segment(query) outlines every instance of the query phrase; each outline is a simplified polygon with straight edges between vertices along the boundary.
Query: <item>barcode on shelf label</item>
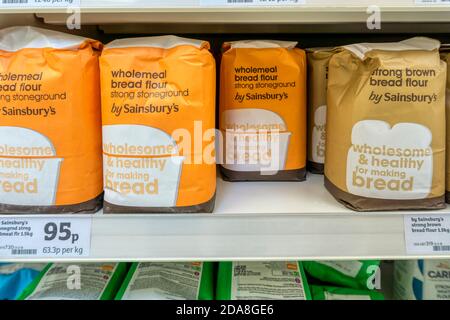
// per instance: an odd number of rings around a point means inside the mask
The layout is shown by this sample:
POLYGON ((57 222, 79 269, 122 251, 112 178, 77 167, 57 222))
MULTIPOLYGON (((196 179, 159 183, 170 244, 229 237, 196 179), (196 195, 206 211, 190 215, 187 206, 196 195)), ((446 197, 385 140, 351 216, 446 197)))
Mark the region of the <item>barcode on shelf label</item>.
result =
POLYGON ((87 257, 90 253, 92 217, 85 217, 24 217, 0 217, 0 259, 5 258, 60 257, 87 257))
POLYGON ((28 4, 28 0, 2 0, 2 3, 5 4, 28 4))
POLYGON ((37 249, 12 249, 11 252, 12 255, 37 255, 37 249))
POLYGON ((0 0, 0 8, 4 7, 11 8, 17 8, 21 7, 32 8, 39 8, 41 7, 50 8, 59 7, 57 8, 66 7, 80 7, 80 0, 0 0))
POLYGON ((450 252, 450 245, 442 245, 444 246, 440 245, 442 246, 433 246, 433 251, 437 252, 441 251, 450 252))
POLYGON ((405 236, 406 250, 408 255, 443 255, 450 254, 450 215, 444 215, 439 214, 435 215, 405 215, 404 220, 405 236))
POLYGON ((281 6, 294 6, 301 5, 305 4, 306 0, 200 0, 200 6, 208 7, 227 6, 235 6, 239 7, 254 6, 266 6, 270 7, 281 6))

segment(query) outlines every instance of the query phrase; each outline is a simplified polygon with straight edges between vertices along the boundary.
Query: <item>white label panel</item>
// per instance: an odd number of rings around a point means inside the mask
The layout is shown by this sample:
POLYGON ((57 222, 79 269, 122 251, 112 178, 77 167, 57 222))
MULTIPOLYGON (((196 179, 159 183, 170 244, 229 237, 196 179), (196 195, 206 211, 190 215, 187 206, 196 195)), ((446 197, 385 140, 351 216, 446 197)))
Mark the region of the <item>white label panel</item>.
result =
POLYGON ((406 248, 407 254, 427 255, 428 254, 432 255, 449 254, 450 252, 450 215, 405 215, 404 219, 405 235, 406 248))
POLYGON ((78 217, 63 218, 29 217, 0 217, 0 258, 22 258, 27 257, 31 258, 44 257, 89 257, 91 241, 91 229, 92 219, 89 217, 84 218, 78 217))

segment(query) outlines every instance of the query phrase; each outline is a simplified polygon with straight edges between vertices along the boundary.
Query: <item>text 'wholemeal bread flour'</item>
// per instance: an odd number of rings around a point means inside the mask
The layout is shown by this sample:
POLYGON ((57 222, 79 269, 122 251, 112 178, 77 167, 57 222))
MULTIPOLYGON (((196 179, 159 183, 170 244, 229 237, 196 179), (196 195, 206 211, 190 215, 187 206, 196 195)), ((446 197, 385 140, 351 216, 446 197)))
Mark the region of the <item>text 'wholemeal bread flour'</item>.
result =
POLYGON ((209 46, 207 42, 170 36, 115 40, 107 45, 100 59, 102 92, 103 138, 105 197, 104 212, 211 212, 214 205, 216 178, 215 151, 215 62, 209 50, 209 46))
POLYGON ((250 180, 289 180, 300 181, 305 179, 306 155, 306 59, 305 52, 295 47, 297 42, 262 41, 239 41, 224 44, 221 63, 220 98, 220 125, 222 141, 221 167, 224 178, 231 181, 250 180))
POLYGON ((94 212, 101 208, 102 182, 101 131, 100 92, 98 58, 102 45, 97 41, 53 31, 29 27, 15 27, 0 30, 0 211, 4 213, 61 213, 94 212))
POLYGON ((307 50, 308 72, 308 168, 312 173, 323 174, 324 168, 326 129, 327 91, 328 73, 328 64, 335 50, 331 48, 316 48, 307 50))
POLYGON ((397 43, 363 44, 345 46, 343 51, 334 55, 331 59, 329 65, 327 127, 325 167, 325 185, 335 198, 352 209, 362 211, 408 209, 439 209, 444 207, 445 175, 445 101, 446 64, 440 58, 438 49, 440 45, 438 41, 426 38, 414 38, 397 43))

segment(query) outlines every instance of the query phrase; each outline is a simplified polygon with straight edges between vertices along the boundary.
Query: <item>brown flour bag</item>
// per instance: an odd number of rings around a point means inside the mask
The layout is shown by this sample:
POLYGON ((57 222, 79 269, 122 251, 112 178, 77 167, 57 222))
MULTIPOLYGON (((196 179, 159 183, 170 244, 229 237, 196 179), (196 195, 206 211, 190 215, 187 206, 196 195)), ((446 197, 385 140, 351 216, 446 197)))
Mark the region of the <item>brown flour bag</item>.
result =
POLYGON ((103 187, 102 182, 101 132, 100 94, 98 56, 102 46, 99 42, 85 38, 48 30, 30 27, 14 27, 0 31, 0 213, 64 213, 95 212, 101 208, 103 187))
POLYGON ((447 63, 447 75, 446 96, 446 133, 447 131, 446 140, 446 202, 450 204, 450 45, 446 45, 441 48, 442 53, 441 56, 443 60, 447 63))
POLYGON ((231 181, 252 180, 282 180, 301 181, 306 179, 306 59, 305 52, 295 47, 297 42, 269 41, 258 40, 256 41, 239 41, 224 44, 221 63, 220 98, 220 128, 223 140, 221 160, 221 168, 224 178, 231 181))
POLYGON ((104 212, 109 213, 159 213, 166 212, 183 213, 212 212, 214 205, 216 182, 216 172, 214 140, 215 136, 215 62, 209 50, 208 42, 169 36, 115 40, 106 46, 100 59, 102 92, 104 174, 105 193, 104 212))
POLYGON ((314 48, 307 50, 308 74, 308 168, 312 173, 323 174, 324 170, 326 127, 327 92, 328 72, 328 65, 331 58, 335 51, 333 48, 314 48))
POLYGON ((446 66, 440 59, 438 50, 440 45, 438 41, 426 38, 413 38, 402 42, 374 44, 365 43, 343 47, 344 51, 333 56, 330 61, 329 68, 326 151, 325 166, 325 185, 334 197, 349 208, 360 211, 414 209, 439 209, 444 207, 445 175, 445 101, 446 66))
POLYGON ((446 162, 446 202, 450 204, 450 53, 447 53, 446 59, 447 65, 447 75, 446 98, 446 108, 447 138, 447 142, 446 147, 447 145, 446 162))

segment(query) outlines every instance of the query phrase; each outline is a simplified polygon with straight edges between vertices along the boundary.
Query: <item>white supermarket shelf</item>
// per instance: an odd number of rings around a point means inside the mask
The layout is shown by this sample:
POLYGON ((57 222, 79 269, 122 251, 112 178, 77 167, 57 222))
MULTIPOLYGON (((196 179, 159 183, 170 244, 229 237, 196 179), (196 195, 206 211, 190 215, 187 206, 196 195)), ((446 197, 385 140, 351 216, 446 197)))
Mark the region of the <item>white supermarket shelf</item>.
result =
MULTIPOLYGON (((167 0, 163 1, 145 0, 114 0, 81 0, 79 7, 82 13, 81 18, 83 24, 138 23, 220 23, 226 24, 233 23, 326 23, 345 23, 366 22, 368 15, 367 10, 369 6, 377 5, 380 9, 382 16, 382 22, 434 22, 450 22, 450 4, 432 4, 423 5, 414 0, 306 0, 304 4, 299 4, 291 6, 246 6, 226 5, 227 0, 167 0), (214 6, 204 4, 213 2, 223 5, 214 6)), ((10 6, 0 5, 0 13, 36 13, 48 23, 62 24, 66 22, 68 15, 65 7, 45 6, 33 5, 34 1, 30 0, 28 5, 10 6)))
MULTIPOLYGON (((104 215, 100 213, 93 216, 91 256, 82 260, 93 261, 169 261, 200 260, 205 261, 242 260, 282 260, 287 259, 310 260, 377 259, 414 259, 420 256, 406 256, 402 212, 368 213, 357 213, 346 209, 334 200, 323 187, 323 177, 315 175, 310 175, 307 182, 279 182, 231 183, 218 180, 216 212, 212 214, 182 215, 104 215)), ((435 213, 450 213, 450 209, 445 209, 435 213)), ((27 261, 46 261, 47 259, 24 260, 27 261)), ((441 258, 444 256, 429 256, 429 258, 441 258)), ((10 261, 24 261, 20 258, 10 261)), ((62 261, 74 261, 74 259, 66 259, 62 261)))

